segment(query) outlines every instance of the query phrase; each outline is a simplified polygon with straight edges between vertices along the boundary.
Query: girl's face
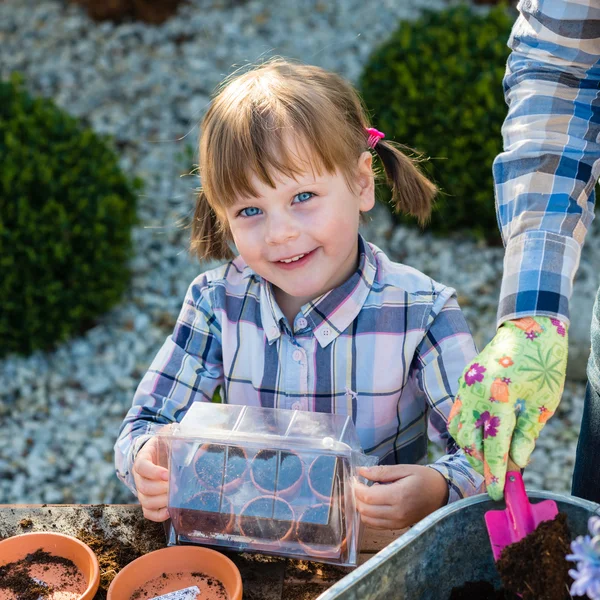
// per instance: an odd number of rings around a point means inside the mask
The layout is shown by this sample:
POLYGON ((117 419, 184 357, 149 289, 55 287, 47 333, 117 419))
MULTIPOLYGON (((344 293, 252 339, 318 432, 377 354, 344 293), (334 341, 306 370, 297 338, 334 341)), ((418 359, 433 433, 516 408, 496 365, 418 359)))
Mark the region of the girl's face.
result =
POLYGON ((226 211, 229 226, 238 251, 247 264, 259 275, 273 284, 277 301, 286 316, 295 315, 303 304, 338 286, 348 279, 357 268, 358 252, 358 230, 360 213, 371 209, 374 204, 374 185, 370 152, 364 152, 358 159, 354 184, 350 190, 342 172, 315 174, 305 160, 306 168, 296 179, 280 175, 276 180, 276 189, 254 177, 252 183, 258 194, 258 198, 241 198, 226 211))

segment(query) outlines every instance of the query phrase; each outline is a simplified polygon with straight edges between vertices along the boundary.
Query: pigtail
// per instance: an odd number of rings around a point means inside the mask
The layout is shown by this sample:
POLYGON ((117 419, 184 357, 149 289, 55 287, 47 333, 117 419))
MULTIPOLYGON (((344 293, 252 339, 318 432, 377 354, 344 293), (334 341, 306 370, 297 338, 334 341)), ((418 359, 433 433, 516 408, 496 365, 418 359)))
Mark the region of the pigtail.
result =
POLYGON ((385 173, 387 182, 390 186, 392 191, 392 200, 396 213, 401 211, 416 217, 422 226, 427 222, 431 214, 433 199, 438 191, 436 185, 424 176, 416 166, 416 162, 401 151, 397 145, 380 139, 373 148, 381 160, 385 173))
POLYGON ((229 245, 230 236, 221 223, 210 205, 204 192, 201 189, 198 193, 192 225, 190 248, 191 253, 196 256, 201 260, 230 260, 235 256, 229 245))

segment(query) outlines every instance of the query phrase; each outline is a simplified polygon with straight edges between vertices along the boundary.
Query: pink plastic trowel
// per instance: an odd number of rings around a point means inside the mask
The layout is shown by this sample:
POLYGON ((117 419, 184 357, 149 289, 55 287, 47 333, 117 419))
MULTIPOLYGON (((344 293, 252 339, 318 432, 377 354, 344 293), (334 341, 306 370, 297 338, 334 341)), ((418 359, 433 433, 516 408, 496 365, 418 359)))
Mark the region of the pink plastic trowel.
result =
POLYGON ((484 516, 493 552, 494 560, 498 560, 502 551, 506 546, 519 541, 534 530, 541 522, 553 519, 559 512, 556 502, 552 500, 545 500, 535 504, 530 503, 526 493, 524 484, 519 467, 509 460, 509 470, 506 475, 504 495, 506 510, 491 510, 486 512, 484 516))

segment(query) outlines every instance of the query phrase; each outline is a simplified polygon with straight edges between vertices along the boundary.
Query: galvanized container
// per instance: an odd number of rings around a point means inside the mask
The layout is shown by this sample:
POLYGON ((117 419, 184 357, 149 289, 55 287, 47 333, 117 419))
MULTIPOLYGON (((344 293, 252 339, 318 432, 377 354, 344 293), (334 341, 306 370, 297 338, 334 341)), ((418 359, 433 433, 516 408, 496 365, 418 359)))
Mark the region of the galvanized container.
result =
MULTIPOLYGON (((484 514, 488 509, 505 509, 504 502, 494 502, 485 494, 455 502, 437 511, 420 522, 368 561, 346 576, 317 598, 321 600, 448 600, 452 588, 468 581, 487 580, 499 587, 500 581, 494 563, 491 548, 484 521, 484 514)), ((554 493, 528 490, 528 496, 533 502, 550 498, 557 502, 559 511, 566 513, 573 537, 587 533, 587 521, 590 516, 600 510, 600 505, 571 496, 554 493)))

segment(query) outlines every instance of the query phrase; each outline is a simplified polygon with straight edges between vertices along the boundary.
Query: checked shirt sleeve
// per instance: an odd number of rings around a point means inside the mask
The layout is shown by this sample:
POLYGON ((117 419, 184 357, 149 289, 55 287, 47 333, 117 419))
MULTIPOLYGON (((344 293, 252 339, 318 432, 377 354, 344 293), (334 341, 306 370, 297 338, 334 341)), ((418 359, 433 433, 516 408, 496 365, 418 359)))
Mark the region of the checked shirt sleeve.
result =
POLYGON ((595 29, 600 18, 600 4, 591 0, 539 0, 519 2, 520 12, 508 44, 512 51, 508 60, 504 83, 508 113, 502 128, 504 152, 498 155, 493 166, 497 214, 506 250, 498 313, 498 326, 507 320, 533 315, 556 317, 569 322, 569 302, 585 236, 593 218, 595 185, 600 174, 600 102, 598 94, 600 79, 600 37, 595 29))
POLYGON ((445 287, 437 297, 429 314, 424 337, 418 348, 415 364, 418 387, 425 397, 429 413, 428 436, 431 441, 445 448, 447 454, 428 466, 440 472, 446 478, 449 488, 449 503, 485 491, 483 477, 472 468, 463 451, 459 449, 447 429, 448 421, 458 386, 458 380, 470 360, 476 356, 477 351, 465 319, 456 299, 454 289, 445 287))
POLYGON ((209 299, 210 288, 204 284, 201 276, 189 288, 173 332, 166 340, 137 388, 132 405, 123 422, 115 447, 115 464, 118 477, 136 494, 135 485, 132 473, 133 462, 143 444, 147 441, 164 425, 180 421, 193 402, 210 401, 216 388, 223 380, 220 324, 213 313, 209 299))

